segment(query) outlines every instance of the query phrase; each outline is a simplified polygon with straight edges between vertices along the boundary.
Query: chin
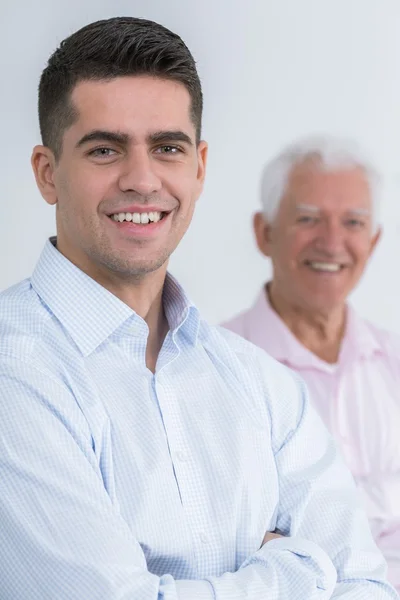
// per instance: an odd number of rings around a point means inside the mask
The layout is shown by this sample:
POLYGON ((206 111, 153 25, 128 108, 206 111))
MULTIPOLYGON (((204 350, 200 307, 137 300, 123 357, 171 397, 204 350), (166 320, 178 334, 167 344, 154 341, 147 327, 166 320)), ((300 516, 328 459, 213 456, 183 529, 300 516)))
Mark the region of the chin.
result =
POLYGON ((163 267, 165 261, 144 261, 142 262, 137 262, 126 265, 124 267, 121 271, 128 277, 142 277, 149 274, 157 271, 163 267))

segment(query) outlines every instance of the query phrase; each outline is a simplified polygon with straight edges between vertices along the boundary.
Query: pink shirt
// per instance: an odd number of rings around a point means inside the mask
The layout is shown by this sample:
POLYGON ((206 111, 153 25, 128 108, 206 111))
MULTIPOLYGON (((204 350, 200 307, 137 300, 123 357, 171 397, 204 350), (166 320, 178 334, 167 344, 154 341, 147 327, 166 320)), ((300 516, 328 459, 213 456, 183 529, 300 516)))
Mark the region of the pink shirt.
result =
POLYGON ((360 318, 352 308, 348 307, 347 324, 338 362, 334 365, 324 362, 301 344, 269 304, 268 298, 264 287, 254 306, 223 325, 262 348, 278 360, 298 372, 307 383, 312 401, 326 425, 338 442, 345 460, 351 470, 360 490, 368 513, 373 534, 389 565, 389 577, 393 585, 400 591, 400 337, 381 330, 360 318))

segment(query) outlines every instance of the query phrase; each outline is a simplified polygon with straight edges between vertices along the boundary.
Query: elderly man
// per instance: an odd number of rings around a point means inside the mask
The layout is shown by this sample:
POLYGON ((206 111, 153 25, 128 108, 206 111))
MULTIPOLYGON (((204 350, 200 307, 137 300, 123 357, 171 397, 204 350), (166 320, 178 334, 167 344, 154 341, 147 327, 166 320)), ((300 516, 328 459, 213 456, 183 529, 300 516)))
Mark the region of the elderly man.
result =
POLYGON ((273 278, 263 287, 254 307, 223 325, 264 349, 274 357, 299 373, 309 386, 313 403, 338 443, 360 489, 370 520, 372 531, 389 564, 389 578, 400 590, 400 341, 398 337, 383 331, 360 318, 347 303, 347 297, 359 280, 380 236, 380 230, 377 224, 378 178, 375 171, 356 149, 339 140, 326 138, 303 140, 288 147, 265 167, 262 179, 262 196, 263 210, 254 216, 254 229, 259 250, 273 262, 273 278))

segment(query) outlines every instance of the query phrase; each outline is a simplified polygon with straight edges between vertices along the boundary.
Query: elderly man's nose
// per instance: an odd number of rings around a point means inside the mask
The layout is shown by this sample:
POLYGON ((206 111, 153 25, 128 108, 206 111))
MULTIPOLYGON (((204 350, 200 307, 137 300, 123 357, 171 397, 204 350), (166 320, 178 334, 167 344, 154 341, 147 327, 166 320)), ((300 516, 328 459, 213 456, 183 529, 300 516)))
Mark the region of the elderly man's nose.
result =
POLYGON ((344 235, 343 229, 339 223, 333 222, 327 222, 322 224, 320 229, 317 242, 320 249, 325 251, 331 254, 334 254, 341 250, 343 246, 344 235))

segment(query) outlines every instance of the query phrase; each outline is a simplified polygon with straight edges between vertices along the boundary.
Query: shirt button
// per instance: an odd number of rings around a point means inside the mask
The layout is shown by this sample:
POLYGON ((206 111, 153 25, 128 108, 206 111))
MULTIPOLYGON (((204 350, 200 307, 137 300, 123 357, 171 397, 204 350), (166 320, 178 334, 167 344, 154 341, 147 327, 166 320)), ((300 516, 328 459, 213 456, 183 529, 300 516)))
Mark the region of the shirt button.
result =
POLYGON ((186 462, 188 460, 188 456, 185 452, 181 451, 178 451, 176 455, 179 461, 182 462, 186 462))
POLYGON ((207 535, 206 534, 202 532, 199 536, 201 541, 203 544, 207 544, 209 543, 209 539, 207 535))

